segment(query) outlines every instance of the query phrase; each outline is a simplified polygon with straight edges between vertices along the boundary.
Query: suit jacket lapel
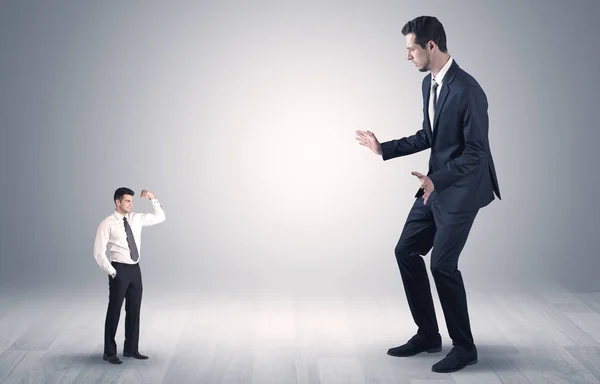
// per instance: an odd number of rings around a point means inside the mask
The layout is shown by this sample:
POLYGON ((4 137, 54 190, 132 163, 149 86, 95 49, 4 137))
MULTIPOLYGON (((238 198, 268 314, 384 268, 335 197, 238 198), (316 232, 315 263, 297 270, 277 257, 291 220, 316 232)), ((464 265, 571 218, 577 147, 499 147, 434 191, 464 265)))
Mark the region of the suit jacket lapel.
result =
POLYGON ((435 110, 433 126, 433 133, 437 132, 437 128, 439 117, 451 88, 451 84, 455 76, 458 65, 454 60, 444 78, 442 84, 439 97, 437 101, 435 110))
POLYGON ((435 109, 433 127, 434 131, 437 130, 437 124, 439 119, 440 113, 443 107, 443 105, 448 95, 449 91, 449 84, 448 84, 444 81, 442 85, 442 86, 438 100, 436 104, 436 108, 435 109))
POLYGON ((423 87, 423 105, 425 125, 425 129, 431 143, 433 137, 432 130, 430 122, 429 113, 429 105, 431 85, 431 75, 429 75, 424 82, 423 87))

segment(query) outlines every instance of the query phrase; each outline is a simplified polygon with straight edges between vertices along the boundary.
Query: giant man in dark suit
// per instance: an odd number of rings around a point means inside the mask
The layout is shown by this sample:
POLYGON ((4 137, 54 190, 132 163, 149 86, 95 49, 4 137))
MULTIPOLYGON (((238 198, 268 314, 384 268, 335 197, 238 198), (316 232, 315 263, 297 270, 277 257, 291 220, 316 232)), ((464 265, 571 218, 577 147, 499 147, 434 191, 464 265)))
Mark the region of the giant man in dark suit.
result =
POLYGON ((431 367, 434 372, 454 372, 477 362, 477 352, 471 331, 465 290, 461 273, 458 268, 458 260, 478 211, 500 196, 499 188, 488 138, 489 123, 487 97, 478 82, 460 67, 447 52, 445 33, 442 24, 434 17, 423 16, 408 22, 403 29, 407 44, 408 57, 422 72, 431 71, 422 81, 424 119, 422 129, 410 136, 380 144, 372 132, 356 131, 360 144, 367 146, 387 160, 431 149, 427 175, 413 172, 422 182, 395 249, 395 253, 412 316, 418 328, 417 334, 405 344, 387 351, 391 356, 411 356, 421 352, 441 352, 441 341, 428 278, 423 258, 431 250, 431 270, 440 300, 453 347, 448 356, 431 367))

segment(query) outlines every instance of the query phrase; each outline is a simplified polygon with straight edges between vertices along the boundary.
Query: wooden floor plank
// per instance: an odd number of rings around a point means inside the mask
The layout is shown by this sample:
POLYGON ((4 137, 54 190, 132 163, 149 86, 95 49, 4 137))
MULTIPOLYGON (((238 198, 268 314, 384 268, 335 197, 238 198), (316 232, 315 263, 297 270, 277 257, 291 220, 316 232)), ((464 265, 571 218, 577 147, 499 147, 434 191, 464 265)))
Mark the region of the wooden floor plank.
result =
MULTIPOLYGON (((479 363, 450 375, 431 372, 431 366, 444 357, 451 347, 441 309, 437 300, 438 320, 443 340, 443 352, 403 358, 387 356, 386 349, 403 343, 413 335, 416 329, 404 297, 400 295, 384 297, 332 296, 325 298, 287 294, 245 298, 208 295, 171 300, 167 297, 149 297, 143 304, 140 343, 140 351, 151 356, 148 362, 125 358, 123 365, 111 365, 101 360, 106 297, 101 296, 72 298, 69 304, 59 297, 40 300, 30 297, 0 299, 5 306, 0 317, 0 382, 33 383, 198 383, 278 383, 323 384, 348 383, 372 384, 413 383, 419 384, 532 383, 600 383, 600 362, 599 323, 600 295, 574 293, 552 286, 548 291, 533 290, 528 292, 469 292, 469 307, 473 332, 479 353, 479 363)), ((124 325, 121 321, 117 341, 121 353, 124 325)))

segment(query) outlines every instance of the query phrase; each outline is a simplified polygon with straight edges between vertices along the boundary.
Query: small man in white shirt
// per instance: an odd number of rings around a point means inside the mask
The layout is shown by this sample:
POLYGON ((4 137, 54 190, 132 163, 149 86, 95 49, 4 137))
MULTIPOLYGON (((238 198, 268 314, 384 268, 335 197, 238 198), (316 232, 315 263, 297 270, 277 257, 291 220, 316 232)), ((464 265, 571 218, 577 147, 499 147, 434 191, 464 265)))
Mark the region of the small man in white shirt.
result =
POLYGON ((125 338, 122 356, 145 360, 149 358, 138 351, 139 337, 140 312, 143 287, 139 262, 141 251, 141 232, 143 227, 159 224, 165 220, 165 214, 158 200, 152 193, 144 189, 140 196, 151 201, 154 213, 132 213, 134 191, 128 188, 122 187, 116 190, 114 194, 115 211, 109 216, 102 220, 97 230, 94 246, 94 257, 99 266, 108 274, 109 284, 109 302, 106 316, 103 360, 113 364, 123 363, 117 356, 115 338, 123 302, 126 298, 125 338), (107 249, 109 253, 107 258, 107 249))

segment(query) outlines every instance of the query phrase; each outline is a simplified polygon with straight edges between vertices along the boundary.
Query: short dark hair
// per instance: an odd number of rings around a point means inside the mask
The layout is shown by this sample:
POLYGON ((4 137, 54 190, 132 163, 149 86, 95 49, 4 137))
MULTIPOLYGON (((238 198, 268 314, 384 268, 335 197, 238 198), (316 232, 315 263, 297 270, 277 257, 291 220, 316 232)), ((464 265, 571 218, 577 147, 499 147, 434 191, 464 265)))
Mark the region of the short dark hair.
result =
POLYGON ((114 197, 113 201, 120 200, 122 199, 124 195, 128 194, 133 196, 135 194, 134 191, 128 188, 124 187, 117 188, 114 194, 114 197))
POLYGON ((444 28, 441 22, 435 16, 420 16, 407 22, 402 29, 402 34, 405 36, 412 33, 415 33, 415 42, 423 48, 426 47, 427 42, 434 41, 442 52, 447 52, 447 47, 446 36, 444 28))

